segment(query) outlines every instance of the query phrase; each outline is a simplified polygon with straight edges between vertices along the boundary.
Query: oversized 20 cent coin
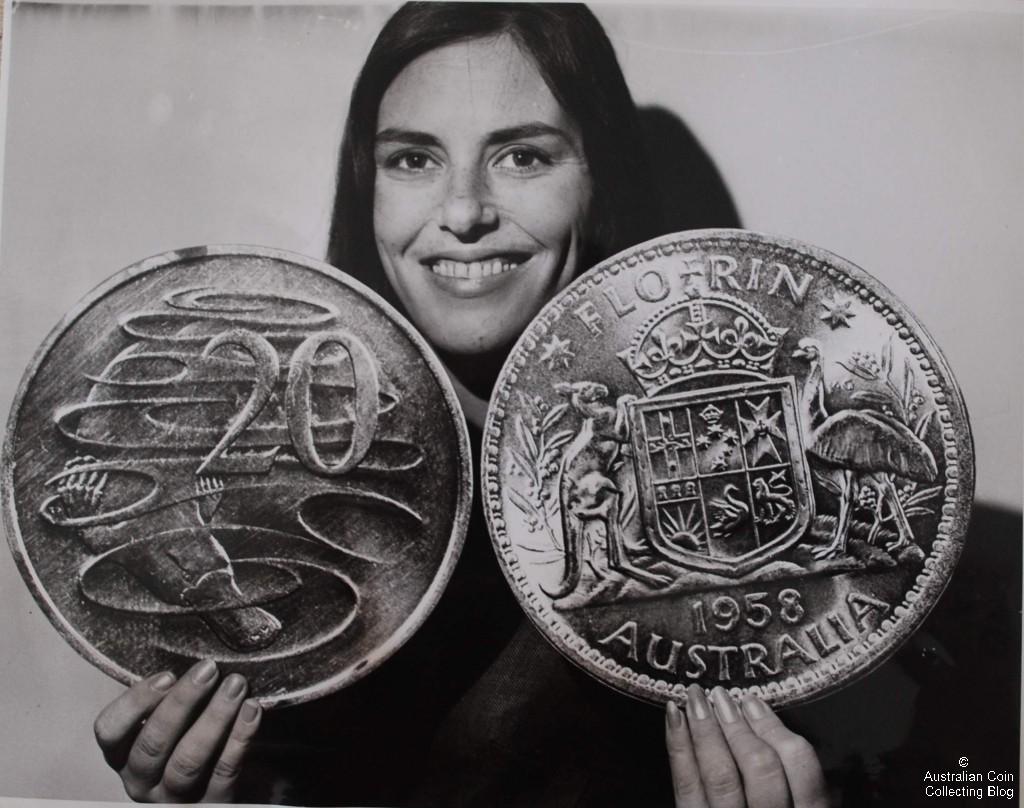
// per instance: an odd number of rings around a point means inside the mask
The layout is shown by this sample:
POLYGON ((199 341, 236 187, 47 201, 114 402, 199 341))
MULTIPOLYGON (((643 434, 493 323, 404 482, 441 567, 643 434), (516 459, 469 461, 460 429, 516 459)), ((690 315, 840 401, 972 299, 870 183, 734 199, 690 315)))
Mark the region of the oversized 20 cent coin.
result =
POLYGON ((290 253, 250 247, 205 247, 162 254, 125 269, 94 290, 47 338, 25 374, 10 415, 3 459, 4 509, 10 544, 25 581, 62 635, 92 663, 125 683, 166 668, 180 672, 207 656, 249 678, 250 693, 267 706, 307 701, 348 684, 373 670, 419 628, 443 591, 462 547, 471 492, 467 428, 445 372, 419 334, 380 297, 332 267, 290 253))
POLYGON ((689 683, 755 693, 776 706, 814 699, 873 669, 915 630, 940 595, 962 550, 973 491, 973 446, 962 397, 943 357, 921 325, 877 280, 838 256, 798 242, 735 230, 708 230, 667 235, 622 252, 583 275, 546 306, 526 330, 506 362, 492 400, 484 437, 482 481, 491 534, 507 578, 533 621, 556 647, 591 674, 625 693, 655 702, 684 698, 689 683))

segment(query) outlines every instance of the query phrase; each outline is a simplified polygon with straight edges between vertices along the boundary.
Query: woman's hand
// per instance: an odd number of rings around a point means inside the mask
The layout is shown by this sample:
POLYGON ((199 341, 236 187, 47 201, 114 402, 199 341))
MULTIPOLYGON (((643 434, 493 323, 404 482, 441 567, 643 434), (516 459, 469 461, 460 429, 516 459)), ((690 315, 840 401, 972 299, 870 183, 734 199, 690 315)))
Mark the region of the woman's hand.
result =
POLYGON ((248 745, 260 722, 262 708, 253 700, 244 700, 248 684, 238 673, 227 676, 217 688, 218 671, 214 661, 206 660, 196 664, 178 681, 168 672, 157 674, 137 683, 108 705, 97 718, 94 725, 96 738, 107 762, 120 776, 129 797, 135 801, 188 802, 197 801, 224 802, 233 799, 235 786, 248 745))
POLYGON ((823 773, 815 750, 804 738, 790 731, 761 699, 753 696, 744 697, 741 708, 722 687, 716 687, 711 694, 712 707, 700 686, 691 685, 687 690, 685 714, 672 702, 668 702, 666 716, 666 738, 677 808, 828 808, 827 796, 823 773))

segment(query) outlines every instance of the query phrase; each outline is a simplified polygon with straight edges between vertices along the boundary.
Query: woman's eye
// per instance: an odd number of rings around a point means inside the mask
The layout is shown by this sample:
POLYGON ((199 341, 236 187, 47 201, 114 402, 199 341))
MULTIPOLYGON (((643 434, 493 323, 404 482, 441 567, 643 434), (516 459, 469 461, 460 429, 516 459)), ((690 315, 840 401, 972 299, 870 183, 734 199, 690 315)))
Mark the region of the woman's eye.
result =
POLYGON ((391 156, 386 162, 386 166, 390 168, 413 173, 418 173, 426 171, 432 168, 436 163, 432 156, 426 152, 414 151, 406 151, 391 156))
POLYGON ((509 151, 502 155, 496 163, 497 167, 519 173, 528 173, 536 171, 552 164, 546 154, 534 149, 517 148, 509 151))

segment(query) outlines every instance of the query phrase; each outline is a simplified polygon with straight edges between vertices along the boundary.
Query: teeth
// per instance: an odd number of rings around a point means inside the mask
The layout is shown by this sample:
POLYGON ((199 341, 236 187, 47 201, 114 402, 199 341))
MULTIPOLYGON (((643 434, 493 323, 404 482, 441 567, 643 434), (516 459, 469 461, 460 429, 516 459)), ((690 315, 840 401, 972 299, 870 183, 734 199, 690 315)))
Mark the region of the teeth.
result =
POLYGON ((500 274, 516 268, 520 264, 500 259, 493 259, 485 261, 463 262, 444 259, 436 262, 430 267, 433 272, 444 277, 471 279, 477 279, 500 274))

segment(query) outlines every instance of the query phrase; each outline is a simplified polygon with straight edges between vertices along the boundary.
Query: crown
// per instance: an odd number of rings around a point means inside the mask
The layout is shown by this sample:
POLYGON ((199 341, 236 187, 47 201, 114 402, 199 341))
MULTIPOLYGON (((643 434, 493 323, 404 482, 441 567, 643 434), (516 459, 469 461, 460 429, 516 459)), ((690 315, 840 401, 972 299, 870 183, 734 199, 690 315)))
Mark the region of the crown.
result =
POLYGON ((627 349, 618 354, 649 397, 686 379, 722 372, 742 373, 765 377, 770 375, 783 335, 790 329, 773 327, 761 312, 743 301, 724 295, 713 295, 674 301, 647 319, 634 334, 627 349))

